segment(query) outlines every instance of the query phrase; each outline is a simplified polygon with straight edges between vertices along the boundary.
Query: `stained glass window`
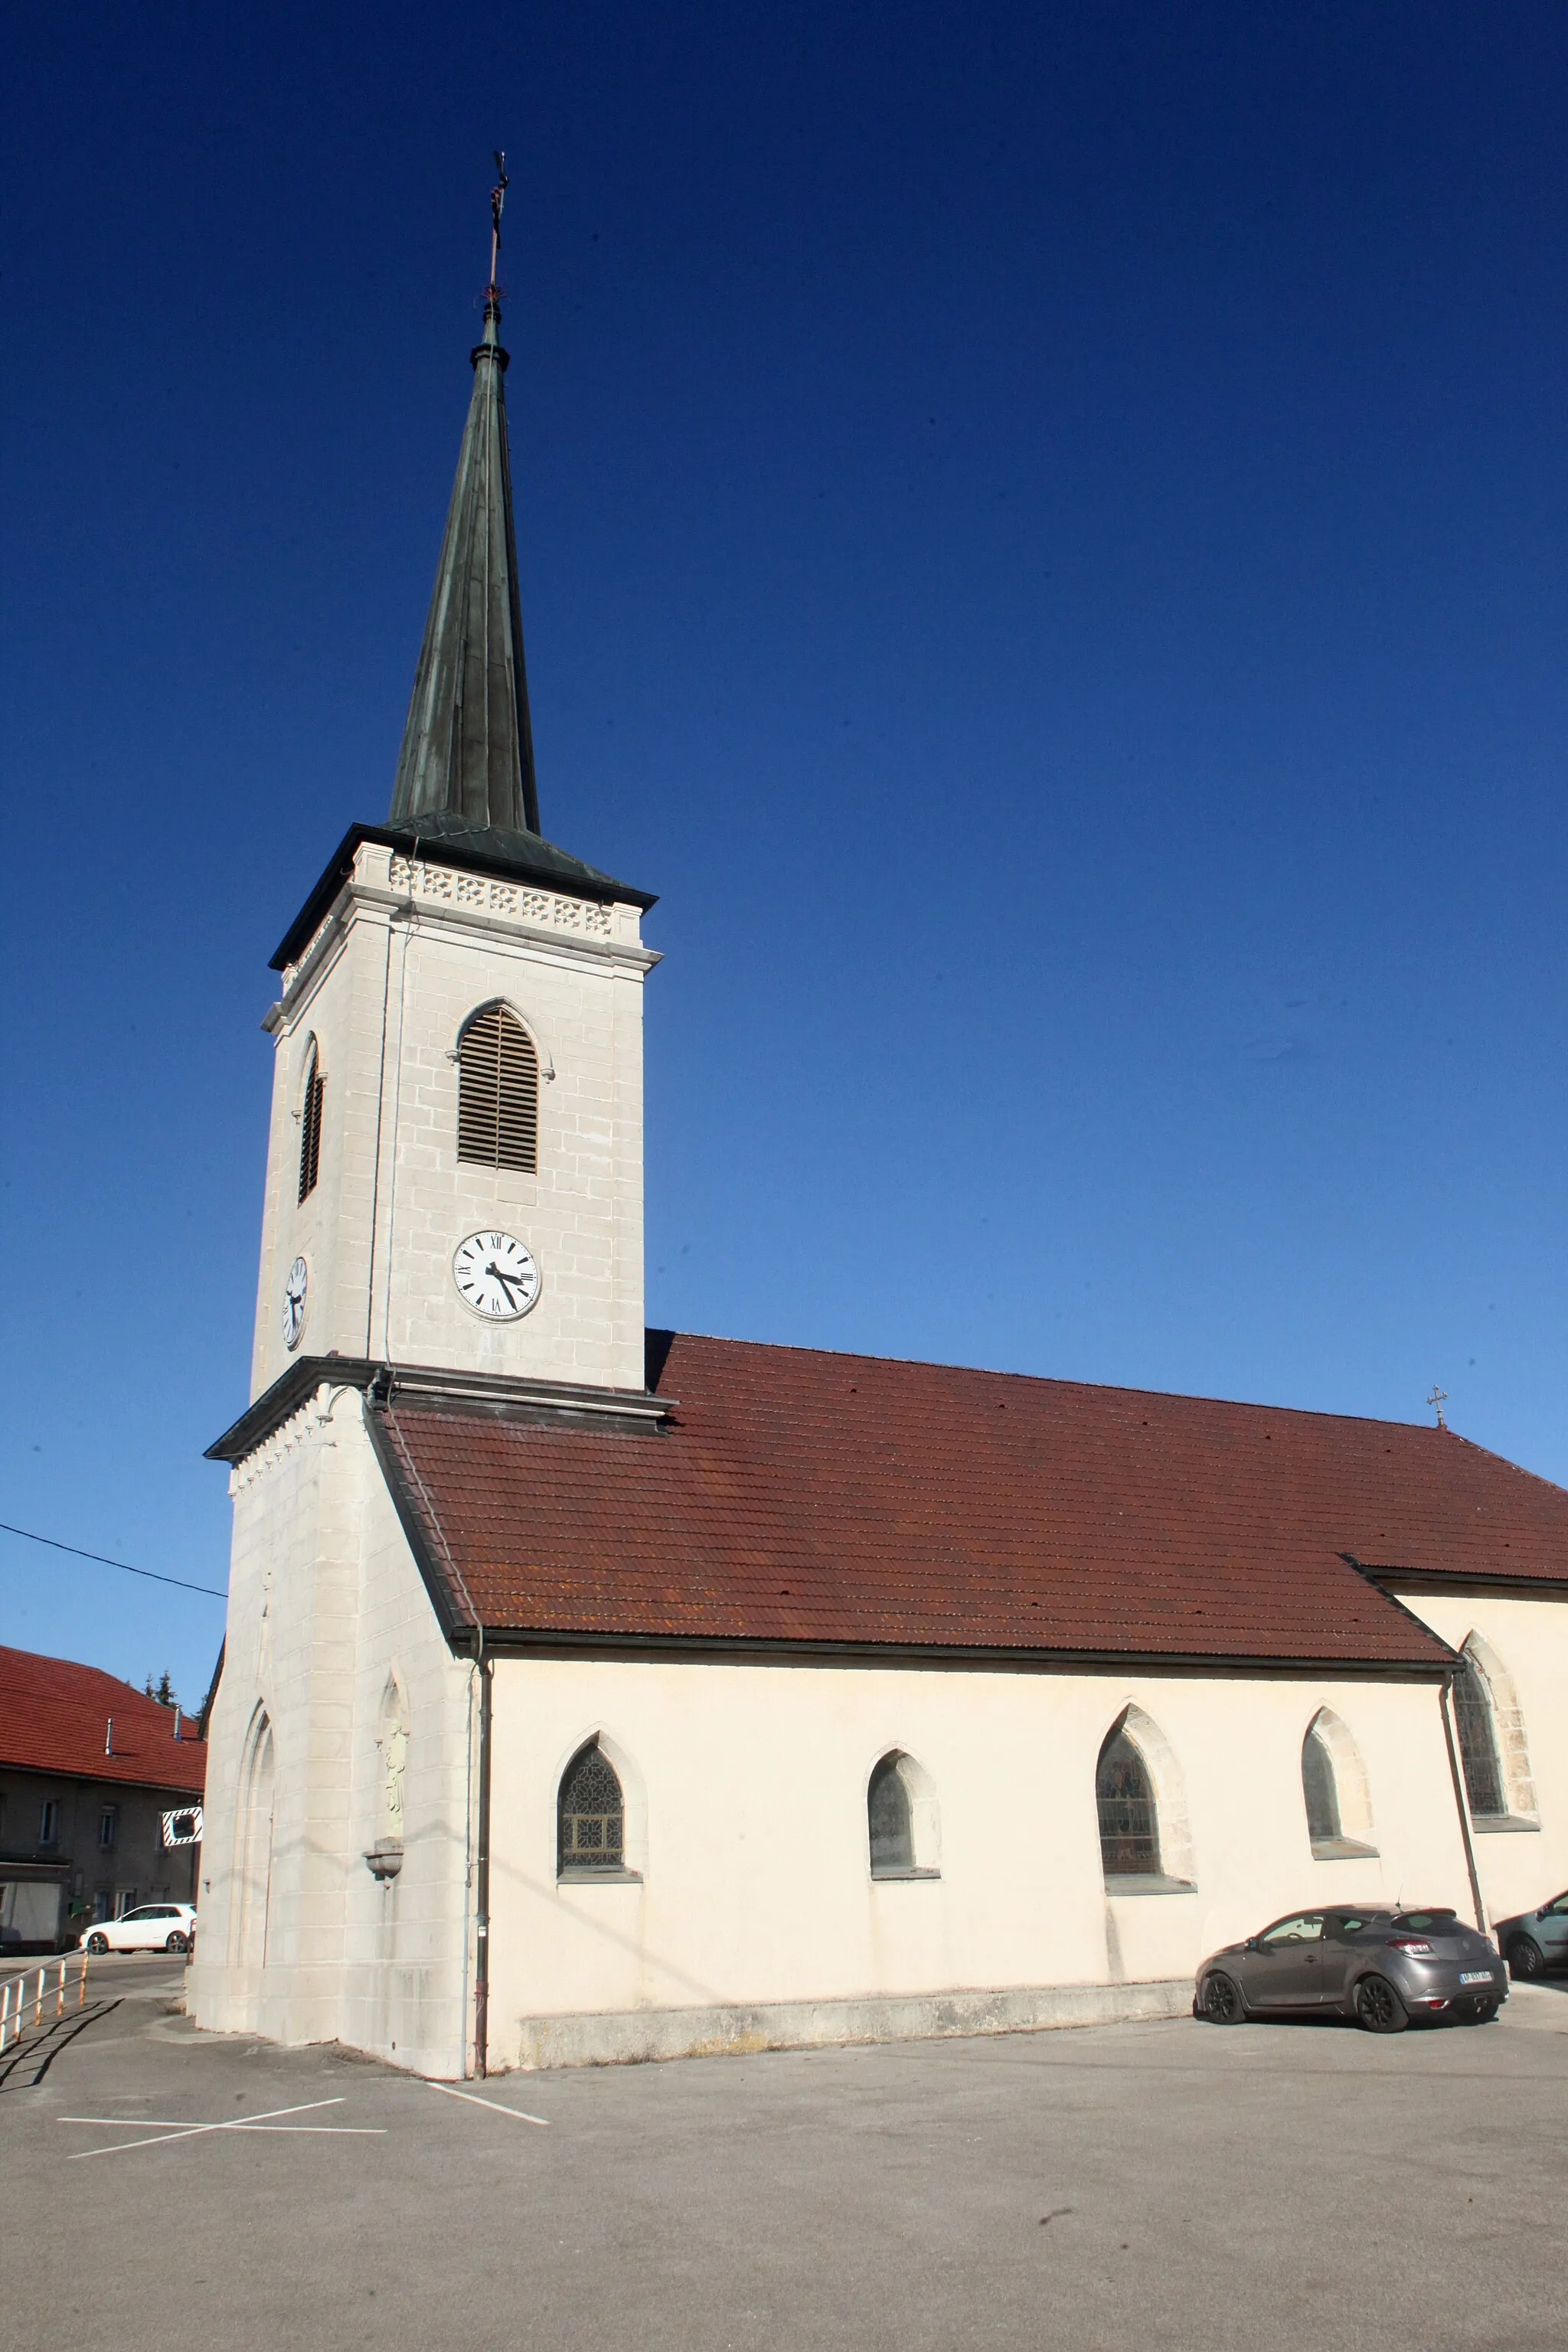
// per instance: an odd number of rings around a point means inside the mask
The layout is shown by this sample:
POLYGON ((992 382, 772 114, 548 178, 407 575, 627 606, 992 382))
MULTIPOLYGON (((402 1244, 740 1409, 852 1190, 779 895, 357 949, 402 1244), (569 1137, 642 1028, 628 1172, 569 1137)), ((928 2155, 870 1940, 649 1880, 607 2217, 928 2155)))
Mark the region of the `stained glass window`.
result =
POLYGON ((1107 1877, 1159 1874, 1162 1870, 1157 1808, 1145 1760, 1123 1729, 1116 1729, 1102 1747, 1097 1770, 1096 1790, 1103 1868, 1107 1877))
POLYGON ((595 1741, 583 1748, 569 1766, 561 1784, 558 1817, 558 1872, 562 1874, 624 1869, 624 1801, 618 1778, 595 1741))
POLYGON ((1315 1843, 1339 1841, 1342 1835, 1333 1762, 1325 1742, 1316 1728, 1310 1728, 1304 1740, 1301 1763, 1303 1789, 1310 1840, 1315 1843))
POLYGON ((1455 1712, 1466 1787, 1472 1814, 1484 1817, 1502 1817, 1506 1811, 1489 1694, 1475 1664, 1464 1657, 1454 1681, 1455 1712))
POLYGON ((896 1754, 884 1757, 873 1769, 868 1787, 868 1801, 871 1872, 873 1876, 907 1874, 914 1869, 912 1826, 910 1799, 896 1754))

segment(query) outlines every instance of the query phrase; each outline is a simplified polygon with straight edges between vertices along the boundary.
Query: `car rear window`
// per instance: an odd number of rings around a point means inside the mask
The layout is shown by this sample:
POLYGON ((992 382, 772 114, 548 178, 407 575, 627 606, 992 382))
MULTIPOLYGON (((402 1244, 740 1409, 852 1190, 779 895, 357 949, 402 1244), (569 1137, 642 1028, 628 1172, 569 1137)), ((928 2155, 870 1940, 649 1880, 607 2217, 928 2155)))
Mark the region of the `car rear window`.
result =
POLYGON ((1438 1908, 1401 1912, 1393 1922, 1395 1927, 1438 1934, 1458 1932, 1461 1926, 1453 1908, 1438 1908))

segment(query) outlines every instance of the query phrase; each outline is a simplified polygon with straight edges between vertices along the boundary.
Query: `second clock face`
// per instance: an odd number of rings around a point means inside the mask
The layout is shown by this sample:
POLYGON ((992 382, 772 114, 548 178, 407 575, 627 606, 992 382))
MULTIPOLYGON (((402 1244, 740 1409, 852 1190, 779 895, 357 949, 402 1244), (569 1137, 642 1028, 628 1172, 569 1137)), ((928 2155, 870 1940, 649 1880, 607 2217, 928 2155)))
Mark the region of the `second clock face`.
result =
POLYGON ((281 1319, 283 1335, 287 1348, 292 1350, 299 1344, 304 1327, 309 1282, 309 1271, 306 1260, 298 1255, 290 1267, 285 1282, 281 1319))
POLYGON ((519 1240, 501 1231, 483 1231, 470 1235, 459 1244, 453 1257, 453 1276, 461 1298, 474 1312, 489 1320, 514 1319, 527 1313, 538 1300, 542 1281, 531 1252, 519 1240))

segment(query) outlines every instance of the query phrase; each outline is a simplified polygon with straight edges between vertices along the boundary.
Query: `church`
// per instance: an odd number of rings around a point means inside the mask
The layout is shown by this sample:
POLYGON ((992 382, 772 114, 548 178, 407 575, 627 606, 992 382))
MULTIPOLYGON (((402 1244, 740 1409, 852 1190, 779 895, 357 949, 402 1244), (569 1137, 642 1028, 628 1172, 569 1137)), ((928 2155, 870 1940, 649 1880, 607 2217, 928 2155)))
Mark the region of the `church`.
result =
POLYGON ((300 2042, 331 2038, 448 2080, 500 2070, 1179 2014, 1203 1954, 1288 1912, 1341 1901, 1447 1904, 1482 1923, 1542 1902, 1568 1882, 1568 1494, 1447 1430, 647 1329, 644 1311, 642 1003, 653 898, 557 848, 541 833, 520 614, 497 289, 493 283, 388 815, 353 824, 272 957, 274 1073, 249 1406, 208 1452, 229 1467, 235 1525, 224 1664, 210 1718, 198 1945, 188 2000, 199 2025, 300 2042))

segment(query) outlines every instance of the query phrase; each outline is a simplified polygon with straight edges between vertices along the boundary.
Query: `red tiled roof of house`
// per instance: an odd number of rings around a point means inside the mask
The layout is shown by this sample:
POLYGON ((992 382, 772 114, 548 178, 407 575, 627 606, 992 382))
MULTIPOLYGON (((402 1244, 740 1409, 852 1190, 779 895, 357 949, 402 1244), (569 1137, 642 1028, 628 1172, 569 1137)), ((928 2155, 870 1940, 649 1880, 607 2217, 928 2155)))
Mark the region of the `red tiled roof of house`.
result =
POLYGON ((1347 1561, 1510 1576, 1568 1578, 1568 1494, 1450 1433, 1430 1428, 878 1359, 676 1335, 656 1383, 675 1403, 662 1430, 601 1429, 405 1396, 385 1408, 386 1453, 406 1523, 424 1528, 423 1554, 452 1592, 451 1617, 547 1636, 878 1645, 1438 1667, 1451 1655, 1435 1635, 1347 1561))
POLYGON ((139 1784, 198 1796, 203 1792, 207 1751, 189 1717, 190 1737, 174 1739, 174 1712, 100 1669, 0 1645, 0 1765, 107 1781, 139 1784), (106 1754, 106 1730, 112 1720, 112 1751, 106 1754))

